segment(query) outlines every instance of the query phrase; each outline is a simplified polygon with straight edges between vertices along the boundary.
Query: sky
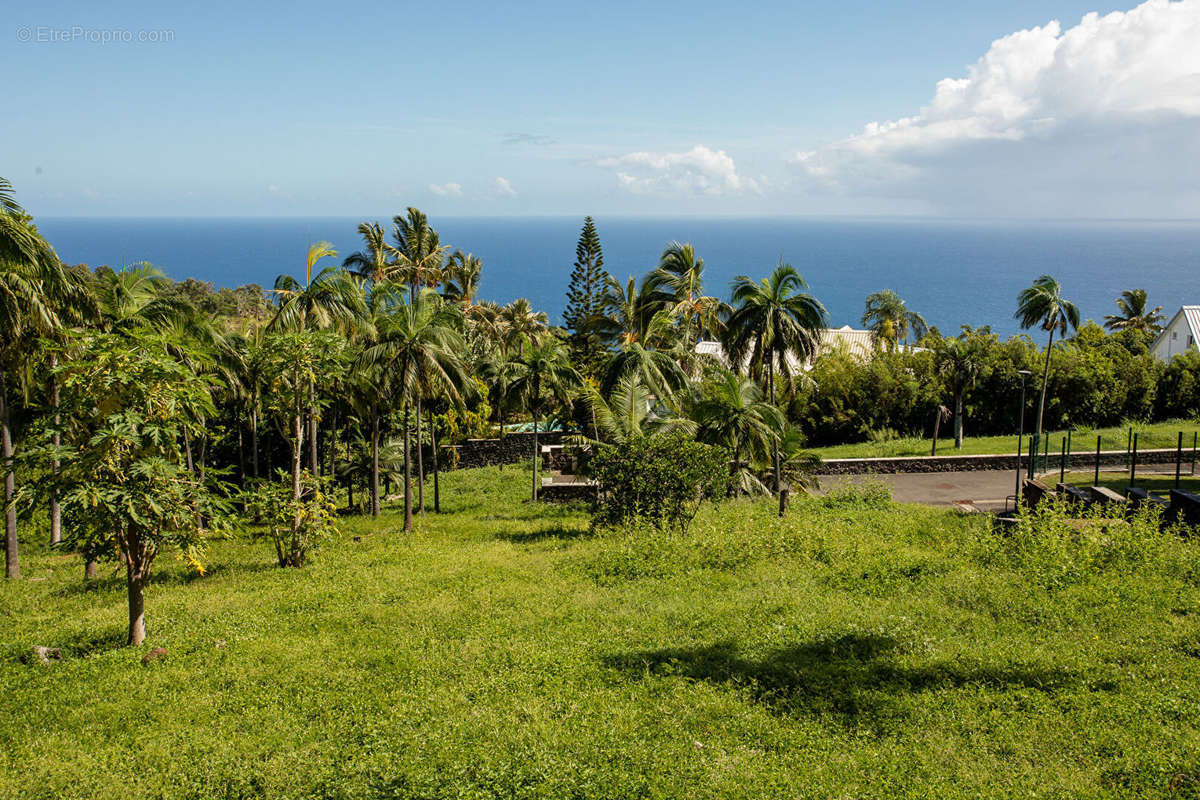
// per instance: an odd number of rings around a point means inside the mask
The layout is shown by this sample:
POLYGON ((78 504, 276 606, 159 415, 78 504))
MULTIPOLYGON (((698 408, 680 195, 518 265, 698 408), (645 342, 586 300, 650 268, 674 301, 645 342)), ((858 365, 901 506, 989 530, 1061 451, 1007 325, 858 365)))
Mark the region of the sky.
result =
POLYGON ((1056 0, 868 2, 534 2, 297 2, 271 9, 251 3, 67 3, 50 1, 7 7, 0 26, 0 67, 6 73, 6 114, 0 129, 0 172, 34 216, 381 216, 413 204, 436 215, 916 215, 937 217, 1198 218, 1200 209, 1200 0, 1150 0, 1139 6, 1056 0))

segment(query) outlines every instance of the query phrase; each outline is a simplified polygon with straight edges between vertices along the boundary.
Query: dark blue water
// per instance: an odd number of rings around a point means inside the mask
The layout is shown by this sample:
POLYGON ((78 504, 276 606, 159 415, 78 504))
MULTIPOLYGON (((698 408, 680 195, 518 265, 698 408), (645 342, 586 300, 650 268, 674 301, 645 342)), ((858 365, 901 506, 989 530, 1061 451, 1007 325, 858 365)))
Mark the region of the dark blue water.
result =
MULTIPOLYGON (((1014 222, 793 219, 649 219, 597 218, 607 269, 619 278, 647 271, 669 240, 691 241, 705 261, 708 292, 727 297, 729 281, 738 274, 764 277, 782 257, 801 271, 815 295, 828 307, 834 325, 858 325, 866 294, 890 287, 946 334, 963 324, 990 325, 1002 335, 1017 332, 1012 318, 1017 293, 1040 274, 1054 274, 1085 317, 1099 319, 1115 310, 1113 300, 1126 288, 1146 288, 1152 302, 1172 314, 1181 304, 1200 302, 1200 222, 1014 222)), ((343 257, 360 247, 354 218, 131 219, 38 218, 39 228, 67 262, 114 266, 146 259, 177 280, 191 276, 226 287, 256 282, 268 288, 279 273, 302 274, 308 241, 329 240, 343 257)), ((445 243, 481 256, 484 266, 480 298, 506 302, 522 295, 556 319, 562 308, 581 220, 576 218, 446 218, 431 219, 445 243)))

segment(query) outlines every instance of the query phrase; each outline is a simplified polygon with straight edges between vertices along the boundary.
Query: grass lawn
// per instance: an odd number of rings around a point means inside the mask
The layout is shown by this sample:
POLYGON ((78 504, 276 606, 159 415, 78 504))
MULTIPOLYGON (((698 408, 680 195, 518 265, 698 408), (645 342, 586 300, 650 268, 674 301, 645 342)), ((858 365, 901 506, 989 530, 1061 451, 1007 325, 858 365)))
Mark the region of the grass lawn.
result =
MULTIPOLYGON (((926 456, 931 454, 932 440, 912 437, 878 442, 865 442, 827 447, 811 448, 813 452, 824 458, 852 458, 926 456)), ((1159 423, 1134 425, 1134 429, 1139 435, 1139 449, 1172 448, 1177 445, 1177 434, 1184 431, 1185 449, 1190 452, 1193 433, 1200 431, 1200 427, 1195 420, 1177 420, 1159 423)), ((938 455, 1006 454, 1016 452, 1016 435, 980 437, 964 437, 963 449, 955 450, 952 432, 947 436, 939 437, 938 455)), ((1097 435, 1103 436, 1102 449, 1107 450, 1126 450, 1129 427, 1120 427, 1074 431, 1072 435, 1072 451, 1094 452, 1097 435)), ((1051 456, 1059 454, 1065 431, 1049 432, 1051 456)), ((945 426, 945 430, 952 431, 952 426, 945 426)))
POLYGON ((174 556, 161 556, 147 606, 150 641, 140 650, 125 649, 123 583, 111 574, 85 586, 79 560, 25 546, 24 581, 0 585, 0 798, 356 798, 1197 797, 1200 787, 1200 545, 1145 525, 1083 530, 1047 517, 1000 536, 983 517, 846 497, 796 501, 787 520, 777 520, 770 501, 733 503, 704 511, 687 537, 634 534, 591 536, 582 511, 526 504, 527 471, 513 467, 451 473, 442 484, 447 514, 422 520, 415 535, 401 535, 395 508, 378 521, 351 520, 338 540, 302 571, 275 568, 269 543, 237 539, 211 547, 208 574, 196 577, 174 556), (24 663, 25 653, 38 644, 64 648, 64 660, 45 666, 24 663), (166 658, 143 666, 142 655, 153 645, 168 649, 166 658))

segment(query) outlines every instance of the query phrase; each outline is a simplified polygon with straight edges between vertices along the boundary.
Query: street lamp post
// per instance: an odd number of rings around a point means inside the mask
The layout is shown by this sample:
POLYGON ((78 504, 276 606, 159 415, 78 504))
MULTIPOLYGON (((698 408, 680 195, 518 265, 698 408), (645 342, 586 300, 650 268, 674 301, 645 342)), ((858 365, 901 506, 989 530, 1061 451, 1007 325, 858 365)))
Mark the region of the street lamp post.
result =
POLYGON ((1020 455, 1021 445, 1024 433, 1024 415, 1026 403, 1026 380, 1032 373, 1031 371, 1022 369, 1017 371, 1021 378, 1021 400, 1019 414, 1019 424, 1018 455, 1016 469, 1016 484, 1015 495, 1019 503, 1021 494, 1021 479, 1022 467, 1020 455))

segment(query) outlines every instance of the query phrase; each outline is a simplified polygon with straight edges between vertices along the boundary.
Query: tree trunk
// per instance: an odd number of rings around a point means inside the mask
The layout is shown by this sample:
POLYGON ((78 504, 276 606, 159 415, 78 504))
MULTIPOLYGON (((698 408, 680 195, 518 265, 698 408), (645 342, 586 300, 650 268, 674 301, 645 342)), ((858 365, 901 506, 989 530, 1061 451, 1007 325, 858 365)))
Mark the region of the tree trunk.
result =
POLYGON ((309 429, 311 445, 310 460, 310 469, 311 473, 315 478, 319 473, 318 440, 318 433, 317 410, 315 404, 315 385, 313 381, 309 382, 309 429))
POLYGON ((186 467, 189 475, 194 475, 194 466, 190 435, 186 427, 183 432, 183 437, 185 449, 185 455, 186 467))
POLYGON ((3 459, 4 481, 6 578, 15 579, 20 577, 18 546, 17 515, 14 501, 15 489, 15 475, 13 471, 13 447, 10 416, 7 394, 7 387, 4 375, 0 371, 0 453, 3 459))
POLYGON ((538 468, 539 464, 538 431, 538 417, 535 415, 533 419, 533 457, 532 480, 532 500, 537 503, 538 497, 538 468))
POLYGON ((1040 441, 1042 430, 1045 399, 1046 395, 1054 329, 1050 329, 1049 341, 1046 353, 1043 377, 1039 401, 1038 413, 1035 432, 1035 438, 1040 441))
MULTIPOLYGON (((781 468, 778 435, 772 440, 773 477, 775 494, 779 493, 782 485, 781 474, 781 468)), ((776 407, 776 396, 774 374, 774 361, 769 362, 768 377, 771 407, 776 407)))
MULTIPOLYGON (((61 464, 56 452, 51 462, 51 472, 54 479, 51 484, 49 505, 50 525, 50 545, 56 545, 62 542, 61 515, 61 508, 58 496, 57 479, 61 464)), ((52 436, 52 443, 56 450, 61 444, 61 435, 59 429, 60 421, 60 415, 58 411, 60 404, 60 393, 59 384, 52 371, 50 380, 49 394, 51 407, 54 411, 53 419, 54 429, 52 436)), ((49 365, 53 372, 57 362, 56 355, 51 353, 49 365)))
POLYGON ((380 421, 378 411, 373 414, 372 420, 371 449, 370 503, 372 517, 378 517, 380 512, 379 479, 379 453, 380 421))
POLYGON ((336 476, 336 470, 338 419, 336 410, 336 406, 332 406, 331 417, 328 436, 330 440, 329 443, 326 475, 331 476, 336 476))
POLYGON ((422 413, 422 399, 418 392, 415 403, 416 421, 416 460, 418 485, 418 504, 420 516, 424 516, 425 512, 424 487, 425 478, 423 456, 422 413))
POLYGON ((129 624, 127 644, 133 646, 139 646, 144 642, 146 635, 144 612, 145 574, 140 570, 136 570, 132 565, 133 559, 128 559, 127 564, 127 577, 129 624))
POLYGON ((963 443, 963 392, 958 392, 955 396, 955 410, 954 425, 955 449, 962 449, 963 443))
POLYGON ((430 410, 429 417, 429 426, 431 438, 431 454, 433 474, 434 506, 434 513, 440 513, 440 502, 438 448, 436 430, 436 426, 432 410, 430 410))
POLYGON ((98 573, 98 564, 95 560, 85 560, 85 580, 90 580, 96 578, 98 573))
POLYGON ((257 405, 251 409, 250 420, 251 418, 251 436, 252 462, 253 478, 260 478, 259 467, 259 446, 258 423, 258 416, 257 405))
POLYGON ((406 400, 404 415, 404 442, 403 446, 404 492, 404 532, 411 532, 413 527, 411 480, 410 455, 410 405, 406 400))

